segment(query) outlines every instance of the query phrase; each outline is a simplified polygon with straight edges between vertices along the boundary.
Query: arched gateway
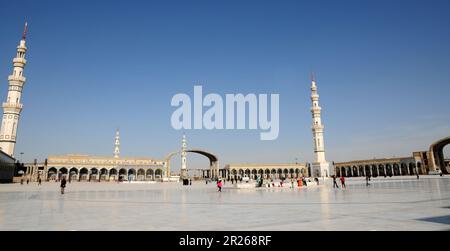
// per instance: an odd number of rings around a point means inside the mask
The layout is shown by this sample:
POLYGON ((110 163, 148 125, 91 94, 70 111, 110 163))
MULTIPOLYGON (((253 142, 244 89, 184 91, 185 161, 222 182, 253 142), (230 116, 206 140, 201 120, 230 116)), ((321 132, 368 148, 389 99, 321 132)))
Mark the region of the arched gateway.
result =
MULTIPOLYGON (((186 152, 196 153, 204 156, 208 158, 210 162, 210 167, 207 171, 206 177, 211 178, 216 178, 220 176, 219 173, 219 163, 218 158, 216 155, 204 150, 198 149, 188 149, 190 150, 186 150, 186 152)), ((165 159, 166 161, 167 174, 170 176, 170 161, 172 157, 176 155, 181 153, 181 151, 171 152, 165 159)))
POLYGON ((430 147, 430 156, 432 159, 431 163, 431 167, 435 170, 439 170, 439 169, 443 172, 441 173, 447 174, 449 173, 446 167, 445 161, 444 158, 443 150, 446 145, 450 144, 450 136, 433 143, 430 147))

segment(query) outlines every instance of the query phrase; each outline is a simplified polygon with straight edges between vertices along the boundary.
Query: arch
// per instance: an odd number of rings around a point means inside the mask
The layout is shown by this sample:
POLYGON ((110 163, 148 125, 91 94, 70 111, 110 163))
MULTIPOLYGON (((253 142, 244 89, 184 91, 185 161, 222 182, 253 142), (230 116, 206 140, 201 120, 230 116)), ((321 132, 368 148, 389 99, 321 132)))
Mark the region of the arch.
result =
POLYGON ((395 175, 394 174, 392 166, 389 162, 387 165, 386 163, 386 175, 391 177, 395 175))
POLYGON ((401 163, 400 166, 400 171, 401 171, 400 175, 406 175, 410 174, 408 172, 408 168, 406 164, 407 163, 401 163))
POLYGON ((353 166, 352 169, 352 176, 357 177, 359 176, 358 169, 356 166, 353 166))
POLYGON ((400 167, 398 163, 394 163, 393 166, 393 176, 397 176, 400 175, 400 167))
POLYGON ((84 167, 80 169, 79 174, 79 181, 86 181, 88 178, 88 174, 89 170, 86 168, 84 167))
POLYGON ((58 181, 59 180, 65 177, 66 178, 68 178, 68 169, 66 167, 63 167, 59 168, 57 176, 58 181))
POLYGON ((117 169, 113 168, 109 170, 109 180, 118 180, 118 173, 117 169))
POLYGON ((137 177, 136 177, 138 181, 144 181, 145 179, 145 170, 141 168, 142 169, 138 169, 137 172, 137 177))
POLYGON ((422 165, 422 164, 419 160, 419 163, 418 161, 416 166, 419 174, 423 174, 422 165))
POLYGON ((341 168, 340 167, 336 167, 336 168, 335 172, 337 177, 340 177, 341 175, 341 168))
POLYGON ((367 176, 368 175, 372 176, 371 169, 370 165, 365 165, 364 167, 365 175, 367 176))
POLYGON ((119 181, 126 180, 127 178, 128 172, 127 174, 127 169, 123 168, 122 168, 120 169, 119 170, 119 181))
POLYGON ((440 169, 444 175, 449 173, 447 169, 445 164, 444 153, 443 154, 444 147, 450 144, 450 136, 449 136, 433 143, 430 147, 430 151, 429 149, 431 159, 430 164, 431 162, 431 167, 435 170, 436 170, 440 169))
POLYGON ((352 171, 350 166, 346 166, 348 167, 345 167, 346 171, 346 175, 349 177, 353 177, 352 171))
POLYGON ((376 165, 374 164, 371 166, 372 170, 372 176, 374 177, 378 177, 379 173, 378 175, 378 169, 376 165))
POLYGON ((416 171, 416 167, 415 163, 410 162, 408 165, 409 173, 411 175, 413 175, 417 173, 416 171))
POLYGON ((230 173, 231 173, 231 178, 233 179, 237 179, 238 175, 236 174, 238 173, 236 169, 232 169, 230 173))
POLYGON ((163 177, 162 176, 163 172, 161 168, 160 170, 159 168, 155 170, 155 179, 162 179, 163 177))
POLYGON ((271 169, 270 172, 270 176, 268 176, 272 179, 274 179, 276 177, 277 171, 276 169, 271 169))
POLYGON ((263 178, 264 178, 264 170, 263 169, 259 169, 258 172, 258 177, 263 178))
POLYGON ((294 178, 295 170, 292 168, 290 168, 289 171, 289 178, 294 178))
POLYGON ((250 177, 250 173, 252 172, 248 169, 246 169, 245 172, 245 177, 250 177))
POLYGON ((136 174, 136 170, 133 168, 129 169, 128 168, 127 177, 129 181, 134 180, 136 180, 137 176, 136 174))
POLYGON ((243 169, 239 169, 238 172, 238 178, 240 178, 244 177, 245 173, 243 169))
POLYGON ((148 180, 154 180, 155 178, 154 174, 154 170, 152 169, 148 169, 146 172, 145 179, 148 180))
MULTIPOLYGON (((214 154, 209 151, 204 150, 200 149, 188 149, 190 150, 186 150, 186 152, 199 154, 204 156, 208 158, 210 167, 209 169, 210 171, 210 177, 208 178, 216 178, 220 176, 219 167, 219 160, 216 154, 214 154)), ((167 155, 165 159, 166 159, 167 167, 167 172, 169 175, 170 171, 170 159, 174 156, 181 153, 181 151, 176 151, 167 155)))
POLYGON ((384 165, 380 164, 378 166, 378 172, 379 176, 386 176, 385 168, 384 165))
POLYGON ((88 179, 89 181, 93 180, 97 180, 99 176, 99 170, 96 168, 91 168, 89 173, 88 174, 88 179))
POLYGON ((100 180, 104 180, 104 181, 108 180, 108 169, 104 168, 101 168, 99 173, 100 177, 100 180))
POLYGON ((56 180, 58 171, 57 170, 55 167, 50 167, 47 172, 47 179, 50 180, 56 180))
POLYGON ((282 169, 278 169, 277 171, 277 175, 276 178, 278 178, 278 179, 282 177, 282 171, 283 173, 282 169))
POLYGON ((74 167, 73 167, 69 169, 69 174, 68 172, 69 180, 69 181, 76 180, 77 180, 78 173, 78 169, 74 167))
POLYGON ((365 177, 366 175, 365 169, 364 166, 360 165, 359 167, 358 165, 359 172, 361 176, 365 177))

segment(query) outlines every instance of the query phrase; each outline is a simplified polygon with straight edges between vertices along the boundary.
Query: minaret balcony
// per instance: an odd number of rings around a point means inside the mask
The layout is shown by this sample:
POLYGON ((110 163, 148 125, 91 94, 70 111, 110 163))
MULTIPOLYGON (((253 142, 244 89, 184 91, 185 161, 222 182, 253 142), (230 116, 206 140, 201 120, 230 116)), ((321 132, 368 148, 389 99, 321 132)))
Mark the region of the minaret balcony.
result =
POLYGON ((324 126, 322 125, 314 125, 310 128, 314 131, 319 132, 323 132, 324 126))
POLYGON ((26 82, 26 78, 22 76, 19 76, 11 75, 9 76, 8 77, 8 81, 15 81, 22 82, 26 82))
POLYGON ((4 102, 3 104, 3 108, 5 109, 9 108, 22 110, 21 109, 23 108, 23 104, 19 103, 10 103, 4 102))
POLYGON ((13 61, 14 64, 18 63, 21 64, 25 65, 27 62, 27 60, 23 58, 14 58, 13 61))
POLYGON ((320 106, 316 106, 318 107, 311 107, 311 112, 316 113, 320 113, 322 109, 320 106))

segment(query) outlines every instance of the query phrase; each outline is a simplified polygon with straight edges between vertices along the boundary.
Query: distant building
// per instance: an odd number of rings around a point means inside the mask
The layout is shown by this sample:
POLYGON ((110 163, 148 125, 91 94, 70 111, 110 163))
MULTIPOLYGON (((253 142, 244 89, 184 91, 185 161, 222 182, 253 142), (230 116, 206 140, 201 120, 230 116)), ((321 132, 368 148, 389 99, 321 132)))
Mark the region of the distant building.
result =
POLYGON ((377 159, 357 160, 345 162, 340 162, 334 163, 334 171, 337 176, 354 177, 359 177, 369 175, 376 177, 377 176, 388 176, 421 175, 425 175, 432 171, 441 170, 443 174, 448 174, 450 171, 450 167, 449 160, 443 158, 443 148, 450 143, 450 137, 448 137, 433 143, 428 151, 423 151, 413 152, 411 157, 405 157, 383 158, 377 159))
POLYGON ((63 177, 75 181, 116 181, 120 180, 125 181, 149 181, 160 180, 167 176, 167 161, 155 160, 150 158, 120 157, 120 141, 119 132, 117 129, 115 138, 114 151, 112 157, 102 156, 92 156, 88 155, 72 154, 57 156, 51 156, 43 163, 38 163, 26 164, 27 170, 24 175, 34 181, 39 177, 43 180, 51 181, 54 180, 59 180, 63 177))
POLYGON ((297 178, 304 177, 309 177, 310 175, 307 164, 303 164, 299 163, 295 164, 266 164, 253 164, 229 164, 224 167, 225 168, 220 170, 221 176, 226 179, 249 177, 251 179, 256 179, 257 177, 261 177, 267 179, 297 178))

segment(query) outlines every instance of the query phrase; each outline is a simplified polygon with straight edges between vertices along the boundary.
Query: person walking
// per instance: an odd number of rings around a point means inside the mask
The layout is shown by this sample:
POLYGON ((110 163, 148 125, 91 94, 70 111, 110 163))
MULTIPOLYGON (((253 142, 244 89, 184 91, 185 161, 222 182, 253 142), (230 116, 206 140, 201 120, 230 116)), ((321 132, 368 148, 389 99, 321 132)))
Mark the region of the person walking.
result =
POLYGON ((332 176, 333 180, 333 188, 339 188, 339 187, 336 180, 336 175, 334 175, 332 176))
POLYGON ((189 184, 191 187, 192 183, 192 179, 189 179, 189 184))
POLYGON ((29 183, 29 179, 27 179, 27 186, 29 183))
POLYGON ((38 177, 38 186, 40 186, 42 181, 40 177, 38 177))
POLYGON ((369 180, 370 182, 370 176, 368 175, 366 175, 366 186, 370 186, 369 180))
POLYGON ((64 194, 64 192, 66 185, 67 182, 64 176, 61 181, 61 186, 60 184, 61 190, 61 194, 64 194))
POLYGON ((221 192, 222 188, 222 181, 219 179, 217 183, 218 191, 219 192, 221 192))
POLYGON ((345 181, 344 175, 343 177, 342 175, 340 179, 341 183, 341 187, 343 188, 346 188, 345 181))

